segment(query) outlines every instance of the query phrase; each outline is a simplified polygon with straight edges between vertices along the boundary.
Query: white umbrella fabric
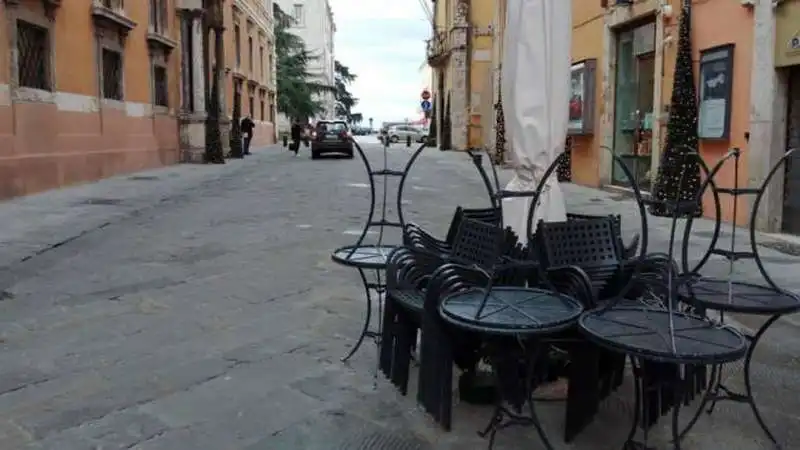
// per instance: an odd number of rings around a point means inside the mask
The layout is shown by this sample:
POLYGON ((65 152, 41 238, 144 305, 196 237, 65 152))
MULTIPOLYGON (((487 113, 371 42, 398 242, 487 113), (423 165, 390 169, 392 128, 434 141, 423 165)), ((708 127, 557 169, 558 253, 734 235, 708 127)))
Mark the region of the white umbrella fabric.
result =
MULTIPOLYGON (((534 191, 546 170, 564 149, 567 132, 571 83, 571 2, 566 0, 507 0, 507 9, 501 84, 507 139, 509 143, 509 156, 515 175, 505 191, 534 191)), ((547 183, 534 214, 533 227, 541 219, 548 221, 566 221, 565 201, 555 170, 547 183)), ((527 227, 531 198, 506 198, 503 205, 504 223, 515 231, 523 242, 527 241, 527 227)))

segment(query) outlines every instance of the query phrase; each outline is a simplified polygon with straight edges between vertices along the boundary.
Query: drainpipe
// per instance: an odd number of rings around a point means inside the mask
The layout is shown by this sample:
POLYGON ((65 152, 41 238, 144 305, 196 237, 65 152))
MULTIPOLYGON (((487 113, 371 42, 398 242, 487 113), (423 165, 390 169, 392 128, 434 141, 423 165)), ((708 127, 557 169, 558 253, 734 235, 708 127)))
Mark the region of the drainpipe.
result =
MULTIPOLYGON (((651 154, 650 169, 650 176, 653 177, 657 172, 660 161, 662 126, 664 117, 662 113, 663 109, 664 60, 665 46, 665 27, 666 23, 664 11, 669 4, 667 0, 661 0, 656 16, 655 25, 655 48, 654 75, 658 81, 654 83, 653 102, 653 110, 654 119, 652 122, 652 134, 650 154, 651 154)), ((653 178, 652 183, 656 182, 653 178)))
POLYGON ((467 11, 466 18, 466 37, 465 60, 466 73, 465 78, 465 98, 466 110, 465 144, 466 148, 470 149, 470 137, 472 126, 472 86, 471 84, 473 67, 472 64, 473 39, 475 39, 473 31, 473 25, 471 19, 471 0, 466 0, 467 11))

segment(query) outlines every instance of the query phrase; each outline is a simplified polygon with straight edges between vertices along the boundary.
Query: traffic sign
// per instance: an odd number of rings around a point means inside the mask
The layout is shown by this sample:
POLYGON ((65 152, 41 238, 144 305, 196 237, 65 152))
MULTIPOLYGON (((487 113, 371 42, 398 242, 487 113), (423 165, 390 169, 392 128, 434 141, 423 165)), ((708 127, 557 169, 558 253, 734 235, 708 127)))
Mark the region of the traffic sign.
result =
POLYGON ((423 100, 421 103, 421 107, 423 111, 430 111, 432 107, 432 105, 430 101, 428 100, 423 100))
POLYGON ((429 91, 427 90, 423 90, 421 94, 421 98, 426 101, 430 99, 431 97, 431 95, 429 91))

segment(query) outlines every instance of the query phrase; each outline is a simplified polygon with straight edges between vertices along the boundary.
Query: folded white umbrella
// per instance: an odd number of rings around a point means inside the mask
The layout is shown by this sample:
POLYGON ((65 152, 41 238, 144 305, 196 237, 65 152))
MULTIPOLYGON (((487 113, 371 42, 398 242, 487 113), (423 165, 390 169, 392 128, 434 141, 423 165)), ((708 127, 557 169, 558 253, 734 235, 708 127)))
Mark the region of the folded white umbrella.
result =
MULTIPOLYGON (((550 165, 564 149, 567 133, 571 79, 571 2, 564 0, 507 0, 507 9, 501 84, 509 157, 515 176, 505 189, 509 191, 534 191, 550 165)), ((565 203, 555 170, 547 183, 534 214, 533 223, 534 229, 540 219, 547 221, 562 221, 566 219, 565 203)), ((526 241, 530 198, 506 198, 503 205, 504 223, 518 233, 522 241, 526 241)))

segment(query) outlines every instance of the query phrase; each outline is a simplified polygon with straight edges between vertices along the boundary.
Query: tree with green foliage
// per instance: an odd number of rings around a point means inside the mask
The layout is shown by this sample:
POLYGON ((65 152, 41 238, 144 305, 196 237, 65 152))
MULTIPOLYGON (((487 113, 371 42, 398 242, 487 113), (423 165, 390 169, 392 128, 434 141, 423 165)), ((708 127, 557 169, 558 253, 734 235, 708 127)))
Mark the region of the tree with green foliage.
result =
POLYGON ((300 37, 290 31, 291 25, 294 19, 283 11, 277 4, 273 4, 275 22, 276 84, 278 93, 277 110, 291 119, 304 121, 326 110, 320 98, 323 94, 336 91, 334 87, 317 81, 317 76, 308 70, 309 64, 319 58, 309 51, 300 37))
POLYGON ((335 88, 334 95, 337 102, 336 107, 336 116, 345 118, 352 123, 352 109, 358 103, 358 99, 349 92, 348 88, 357 77, 347 66, 336 60, 334 64, 334 84, 335 88))

